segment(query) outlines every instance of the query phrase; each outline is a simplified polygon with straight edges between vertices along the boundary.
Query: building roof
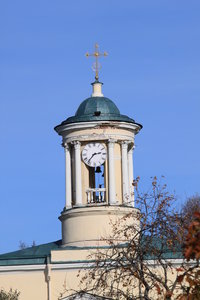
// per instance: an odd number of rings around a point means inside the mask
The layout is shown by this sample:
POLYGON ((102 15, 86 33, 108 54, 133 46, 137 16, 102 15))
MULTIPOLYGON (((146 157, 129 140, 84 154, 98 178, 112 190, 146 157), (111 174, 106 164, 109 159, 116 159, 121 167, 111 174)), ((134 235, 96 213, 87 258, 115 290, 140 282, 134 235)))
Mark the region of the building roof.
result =
MULTIPOLYGON (((75 246, 66 246, 61 248, 62 242, 62 240, 57 240, 59 241, 56 241, 31 247, 16 251, 3 254, 0 255, 0 266, 24 265, 37 264, 42 264, 46 263, 47 257, 50 257, 51 251, 54 250, 75 250, 96 249, 96 247, 92 246, 85 246, 81 247, 75 246)), ((108 248, 108 245, 107 247, 104 248, 108 248)))
POLYGON ((79 106, 74 116, 70 117, 65 120, 59 125, 55 127, 55 130, 59 127, 63 125, 68 124, 80 122, 97 121, 111 121, 126 122, 136 124, 140 126, 142 129, 142 125, 139 124, 135 122, 135 120, 125 115, 122 115, 117 107, 113 101, 108 98, 104 97, 91 97, 86 99, 79 105, 79 106))
MULTIPOLYGON (((87 250, 96 249, 96 247, 86 246, 82 247, 72 246, 60 247, 63 241, 59 240, 45 244, 43 244, 12 252, 0 255, 0 266, 33 265, 46 264, 47 260, 47 257, 50 257, 51 251, 54 250, 82 250, 89 249, 87 250)), ((179 244, 175 247, 175 251, 170 250, 168 247, 165 248, 163 254, 163 259, 183 259, 182 248, 179 244)), ((148 260, 155 259, 154 255, 146 253, 146 259, 148 260)), ((160 242, 158 241, 154 241, 154 245, 157 244, 156 247, 160 248, 160 242)), ((126 243, 118 247, 126 247, 127 245, 126 243)), ((109 248, 109 246, 103 246, 100 248, 109 248)))
POLYGON ((46 262, 46 258, 50 255, 51 250, 55 250, 58 249, 61 244, 61 240, 58 240, 58 241, 31 247, 24 249, 0 255, 0 266, 17 265, 39 264, 42 264, 46 262))

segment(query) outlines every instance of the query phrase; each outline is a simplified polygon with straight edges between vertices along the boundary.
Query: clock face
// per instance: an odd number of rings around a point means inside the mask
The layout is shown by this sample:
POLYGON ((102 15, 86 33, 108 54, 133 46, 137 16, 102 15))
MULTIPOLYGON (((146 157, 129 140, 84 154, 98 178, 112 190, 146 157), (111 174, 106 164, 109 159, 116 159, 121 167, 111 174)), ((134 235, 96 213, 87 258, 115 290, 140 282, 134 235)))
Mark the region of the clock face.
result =
POLYGON ((82 158, 83 160, 88 166, 95 167, 102 165, 105 161, 107 156, 105 146, 100 143, 88 143, 83 149, 82 154, 82 158))

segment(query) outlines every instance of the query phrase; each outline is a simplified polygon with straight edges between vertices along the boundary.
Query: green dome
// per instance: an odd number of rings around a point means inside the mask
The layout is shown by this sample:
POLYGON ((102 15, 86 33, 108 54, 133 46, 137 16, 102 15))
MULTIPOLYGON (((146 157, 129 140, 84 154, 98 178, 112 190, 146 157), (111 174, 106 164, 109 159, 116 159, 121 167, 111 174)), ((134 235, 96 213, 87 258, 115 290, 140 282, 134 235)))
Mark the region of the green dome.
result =
POLYGON ((79 106, 74 116, 68 118, 59 125, 55 127, 56 130, 56 128, 66 124, 81 122, 96 121, 116 121, 132 123, 137 124, 134 120, 125 115, 120 114, 120 112, 116 105, 115 106, 114 102, 109 99, 105 97, 90 97, 83 101, 79 106))
POLYGON ((90 115, 94 115, 97 112, 101 112, 101 114, 118 114, 119 116, 120 112, 116 105, 109 99, 105 97, 91 97, 89 98, 88 98, 81 103, 75 115, 76 116, 90 115))

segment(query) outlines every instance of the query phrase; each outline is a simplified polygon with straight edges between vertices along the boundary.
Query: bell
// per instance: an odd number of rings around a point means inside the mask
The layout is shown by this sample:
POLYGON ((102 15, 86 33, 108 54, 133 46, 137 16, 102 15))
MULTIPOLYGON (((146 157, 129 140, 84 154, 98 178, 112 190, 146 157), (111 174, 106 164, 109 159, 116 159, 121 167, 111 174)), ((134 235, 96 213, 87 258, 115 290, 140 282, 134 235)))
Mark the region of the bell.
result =
POLYGON ((95 173, 101 173, 101 169, 99 165, 98 167, 96 167, 95 173))

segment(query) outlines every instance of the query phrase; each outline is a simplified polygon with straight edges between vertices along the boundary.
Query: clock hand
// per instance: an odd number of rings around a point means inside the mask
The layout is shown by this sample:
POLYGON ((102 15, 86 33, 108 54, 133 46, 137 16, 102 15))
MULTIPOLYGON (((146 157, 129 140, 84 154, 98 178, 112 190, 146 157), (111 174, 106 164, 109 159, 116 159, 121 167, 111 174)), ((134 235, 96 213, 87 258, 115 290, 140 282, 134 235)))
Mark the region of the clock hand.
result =
POLYGON ((88 161, 89 162, 90 162, 94 155, 98 154, 97 153, 93 153, 91 157, 88 161))
POLYGON ((96 155, 101 154, 101 152, 97 152, 99 153, 93 153, 91 157, 91 158, 87 161, 90 162, 92 158, 96 155))

